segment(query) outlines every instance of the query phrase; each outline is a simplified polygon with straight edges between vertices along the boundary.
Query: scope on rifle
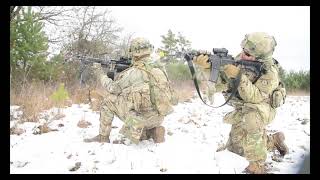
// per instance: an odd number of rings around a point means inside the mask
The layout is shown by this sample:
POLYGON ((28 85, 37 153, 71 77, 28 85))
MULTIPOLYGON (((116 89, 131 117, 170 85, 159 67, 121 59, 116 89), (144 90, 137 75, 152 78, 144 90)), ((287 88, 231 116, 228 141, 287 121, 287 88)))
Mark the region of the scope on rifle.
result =
POLYGON ((228 54, 228 50, 225 48, 213 48, 213 53, 216 54, 222 54, 227 55, 228 54))

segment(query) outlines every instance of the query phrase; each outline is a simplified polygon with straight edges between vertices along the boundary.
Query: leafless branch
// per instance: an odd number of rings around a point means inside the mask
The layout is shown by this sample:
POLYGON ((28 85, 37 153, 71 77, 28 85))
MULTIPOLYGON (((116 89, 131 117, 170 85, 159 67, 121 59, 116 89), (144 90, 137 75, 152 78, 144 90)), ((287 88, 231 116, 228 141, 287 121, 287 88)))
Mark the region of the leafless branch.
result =
POLYGON ((10 6, 10 21, 11 21, 18 15, 20 10, 22 9, 22 6, 10 6))

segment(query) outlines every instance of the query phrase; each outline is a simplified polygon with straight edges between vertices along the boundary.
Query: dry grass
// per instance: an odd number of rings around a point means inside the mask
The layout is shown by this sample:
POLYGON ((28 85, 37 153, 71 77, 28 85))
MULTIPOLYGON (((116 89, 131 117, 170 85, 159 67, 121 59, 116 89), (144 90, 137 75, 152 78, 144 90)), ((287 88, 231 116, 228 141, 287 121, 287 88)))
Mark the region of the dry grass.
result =
POLYGON ((91 109, 94 111, 100 111, 101 105, 101 103, 103 99, 102 93, 103 95, 103 89, 101 87, 97 87, 97 88, 91 91, 90 92, 90 96, 91 100, 92 100, 90 104, 91 104, 91 109))
POLYGON ((88 88, 81 88, 79 85, 79 83, 68 88, 69 96, 71 100, 72 103, 79 104, 81 103, 90 104, 93 111, 99 111, 100 109, 102 97, 102 92, 103 92, 102 88, 98 86, 92 88, 86 87, 88 88))
POLYGON ((310 91, 300 90, 296 90, 294 91, 288 91, 287 94, 293 96, 310 96, 310 91))
POLYGON ((40 112, 44 110, 49 109, 54 106, 54 105, 53 101, 48 98, 50 94, 54 91, 54 88, 50 87, 47 86, 42 83, 38 83, 34 82, 25 87, 25 88, 19 91, 15 89, 10 89, 10 104, 15 105, 21 106, 23 113, 21 121, 35 122, 38 121, 38 116, 40 112))
POLYGON ((179 102, 183 102, 190 101, 190 99, 194 96, 195 88, 193 82, 194 81, 188 80, 184 81, 174 81, 173 83, 173 87, 175 91, 177 96, 178 96, 179 102))
MULTIPOLYGON (((45 110, 47 110, 53 107, 56 107, 56 104, 49 98, 55 90, 56 92, 59 82, 54 85, 45 84, 40 82, 34 82, 26 85, 22 90, 18 90, 15 88, 10 89, 10 105, 16 105, 21 106, 22 112, 23 110, 23 115, 20 121, 23 122, 37 122, 38 120, 39 113, 45 110)), ((64 102, 63 106, 71 106, 72 103, 89 103, 89 98, 88 89, 80 88, 80 85, 75 85, 66 87, 70 99, 64 102)))
POLYGON ((88 93, 88 89, 84 89, 72 88, 73 90, 71 91, 73 91, 70 96, 70 100, 71 99, 73 103, 77 104, 84 103, 89 103, 89 99, 88 97, 89 97, 88 93))
POLYGON ((89 88, 81 88, 79 84, 74 84, 74 85, 67 87, 67 90, 69 94, 69 98, 71 99, 72 103, 78 104, 83 103, 89 103, 89 88))
MULTIPOLYGON (((24 89, 20 90, 20 91, 14 88, 10 89, 10 105, 16 105, 21 106, 23 113, 22 119, 19 121, 24 122, 38 122, 38 116, 42 111, 47 110, 55 106, 55 103, 49 98, 52 93, 57 90, 57 85, 51 85, 45 84, 41 82, 33 82, 26 85, 24 89)), ((93 111, 99 111, 101 106, 102 96, 103 89, 99 86, 89 91, 89 88, 80 88, 79 84, 74 83, 74 85, 65 87, 68 92, 70 100, 65 102, 64 105, 70 106, 73 103, 77 104, 84 103, 90 103, 93 111)), ((185 102, 189 101, 194 96, 195 90, 194 86, 193 81, 189 80, 183 81, 173 81, 173 87, 175 90, 179 100, 179 102, 185 102)), ((298 96, 305 95, 310 95, 310 91, 302 91, 297 90, 288 92, 288 95, 298 96)))

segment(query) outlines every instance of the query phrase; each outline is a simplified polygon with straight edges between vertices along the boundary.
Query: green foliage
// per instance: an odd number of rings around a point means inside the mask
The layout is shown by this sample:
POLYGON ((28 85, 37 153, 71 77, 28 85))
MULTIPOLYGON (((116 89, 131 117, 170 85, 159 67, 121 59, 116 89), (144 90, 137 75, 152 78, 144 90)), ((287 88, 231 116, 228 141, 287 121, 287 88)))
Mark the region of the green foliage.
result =
POLYGON ((165 56, 166 60, 167 58, 169 62, 170 61, 175 60, 177 52, 180 52, 184 50, 190 50, 191 48, 191 41, 187 40, 179 31, 178 35, 175 34, 169 29, 167 34, 165 35, 161 35, 162 41, 161 41, 164 46, 160 48, 163 49, 166 55, 165 56))
POLYGON ((168 74, 169 79, 172 80, 190 80, 191 78, 191 74, 189 68, 186 64, 181 63, 177 62, 179 63, 170 63, 166 65, 166 70, 168 74))
POLYGON ((310 70, 308 71, 302 71, 296 72, 292 71, 284 75, 284 82, 287 90, 291 91, 294 90, 304 90, 309 91, 310 89, 310 70))
POLYGON ((69 98, 68 92, 65 90, 64 85, 62 82, 59 86, 58 90, 53 93, 50 97, 58 106, 61 106, 64 102, 65 100, 69 98))
POLYGON ((191 41, 187 40, 185 36, 183 36, 179 31, 178 35, 177 44, 178 42, 178 47, 179 51, 182 51, 183 49, 187 50, 191 50, 191 41))
POLYGON ((161 35, 162 41, 161 41, 164 45, 163 49, 169 53, 170 54, 176 51, 177 51, 177 39, 175 38, 175 34, 169 29, 167 34, 165 35, 161 35))
POLYGON ((51 61, 46 62, 46 73, 44 79, 47 80, 59 81, 62 75, 67 71, 67 67, 64 63, 64 57, 61 53, 59 54, 54 56, 49 60, 51 61))
POLYGON ((44 24, 40 22, 35 20, 40 14, 33 12, 30 6, 23 9, 20 14, 18 14, 16 18, 11 21, 10 26, 10 64, 13 75, 22 74, 25 76, 29 75, 30 78, 41 78, 46 71, 45 64, 47 54, 48 44, 48 39, 45 35, 43 30, 44 24))

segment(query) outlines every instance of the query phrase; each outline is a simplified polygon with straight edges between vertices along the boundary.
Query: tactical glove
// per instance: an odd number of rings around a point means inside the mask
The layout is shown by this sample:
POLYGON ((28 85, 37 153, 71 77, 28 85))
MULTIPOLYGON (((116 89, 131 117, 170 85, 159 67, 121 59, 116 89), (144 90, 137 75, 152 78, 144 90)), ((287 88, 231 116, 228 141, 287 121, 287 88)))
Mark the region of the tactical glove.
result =
POLYGON ((226 76, 229 78, 236 78, 240 71, 241 70, 237 67, 231 64, 228 64, 223 67, 223 71, 224 71, 226 76))
POLYGON ((206 54, 200 54, 199 56, 195 56, 193 59, 193 63, 196 64, 202 68, 207 69, 209 69, 211 65, 209 61, 208 63, 209 56, 206 54))

